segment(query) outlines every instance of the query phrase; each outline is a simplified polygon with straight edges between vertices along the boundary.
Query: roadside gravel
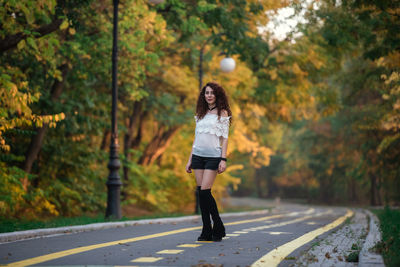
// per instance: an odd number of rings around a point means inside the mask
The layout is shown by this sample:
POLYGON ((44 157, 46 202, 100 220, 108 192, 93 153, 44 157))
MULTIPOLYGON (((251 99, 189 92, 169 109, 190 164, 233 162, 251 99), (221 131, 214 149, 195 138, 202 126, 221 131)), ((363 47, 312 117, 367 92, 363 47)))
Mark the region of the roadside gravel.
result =
POLYGON ((355 266, 385 266, 381 256, 370 250, 381 240, 377 219, 372 213, 364 209, 354 209, 355 214, 351 220, 344 223, 342 227, 335 230, 323 240, 315 240, 314 245, 310 250, 303 253, 301 257, 295 262, 294 266, 307 266, 311 267, 322 266, 346 267, 355 266))

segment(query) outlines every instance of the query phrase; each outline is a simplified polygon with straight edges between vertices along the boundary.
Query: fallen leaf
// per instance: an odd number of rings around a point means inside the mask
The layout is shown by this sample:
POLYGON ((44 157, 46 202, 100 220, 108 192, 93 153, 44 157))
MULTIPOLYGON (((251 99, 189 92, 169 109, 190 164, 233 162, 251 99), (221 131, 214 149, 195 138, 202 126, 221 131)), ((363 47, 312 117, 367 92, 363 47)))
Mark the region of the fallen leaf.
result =
POLYGON ((330 252, 326 252, 325 257, 329 259, 331 258, 331 257, 329 253, 330 252))

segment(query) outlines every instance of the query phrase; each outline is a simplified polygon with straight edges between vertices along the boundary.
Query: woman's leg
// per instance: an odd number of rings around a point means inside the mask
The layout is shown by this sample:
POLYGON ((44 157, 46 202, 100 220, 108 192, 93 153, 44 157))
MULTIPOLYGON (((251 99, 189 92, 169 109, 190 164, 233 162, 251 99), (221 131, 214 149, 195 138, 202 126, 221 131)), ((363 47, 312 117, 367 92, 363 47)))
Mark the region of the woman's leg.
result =
POLYGON ((204 169, 193 169, 193 173, 194 171, 197 186, 196 188, 195 195, 196 201, 195 206, 196 204, 195 211, 197 215, 199 209, 200 203, 200 198, 199 194, 201 187, 201 185, 203 177, 204 169))
POLYGON ((198 236, 198 241, 211 241, 212 239, 212 229, 210 215, 210 211, 209 206, 206 201, 207 201, 207 199, 203 197, 202 198, 201 190, 200 190, 203 179, 204 171, 204 169, 195 169, 194 171, 196 179, 197 187, 198 191, 199 201, 202 219, 203 225, 202 231, 199 237, 198 236))
POLYGON ((195 169, 193 170, 195 175, 197 186, 201 186, 202 185, 203 175, 203 174, 205 170, 203 169, 195 169))
POLYGON ((214 198, 211 193, 211 188, 216 178, 217 172, 212 170, 205 170, 203 176, 200 193, 200 197, 201 201, 204 201, 204 205, 208 207, 214 223, 212 231, 213 239, 215 241, 221 241, 222 237, 226 236, 224 226, 219 214, 215 199, 214 198))
POLYGON ((215 180, 217 173, 217 171, 206 169, 205 169, 202 177, 201 184, 201 189, 211 189, 212 186, 215 180))
POLYGON ((212 231, 213 241, 221 241, 223 237, 225 237, 226 236, 225 229, 224 225, 221 219, 219 214, 217 205, 215 200, 211 193, 210 189, 209 195, 209 199, 210 213, 212 217, 213 221, 213 226, 212 231))

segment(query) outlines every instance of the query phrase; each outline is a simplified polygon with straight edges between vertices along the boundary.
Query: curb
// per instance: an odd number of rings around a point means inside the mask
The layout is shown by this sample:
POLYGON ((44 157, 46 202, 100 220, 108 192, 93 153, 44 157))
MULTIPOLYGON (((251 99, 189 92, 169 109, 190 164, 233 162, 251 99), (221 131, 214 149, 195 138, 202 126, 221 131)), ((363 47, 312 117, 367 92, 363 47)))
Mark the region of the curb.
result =
POLYGON ((376 266, 385 266, 383 259, 381 255, 374 252, 370 252, 370 249, 374 247, 381 239, 381 234, 379 228, 379 222, 375 215, 368 210, 364 209, 368 215, 370 219, 369 226, 369 231, 361 251, 359 255, 359 266, 363 267, 376 266))
MULTIPOLYGON (((200 219, 200 215, 191 215, 193 216, 174 217, 153 219, 149 219, 135 220, 119 222, 99 223, 95 223, 84 225, 62 227, 50 228, 46 228, 34 230, 19 231, 7 233, 0 234, 0 243, 4 243, 9 242, 34 238, 44 237, 46 236, 60 234, 66 234, 90 231, 107 229, 114 228, 119 228, 138 225, 151 224, 157 224, 176 223, 200 219)), ((265 210, 245 212, 226 213, 219 215, 223 218, 232 217, 237 217, 245 215, 258 215, 271 213, 273 211, 269 210, 265 210)))

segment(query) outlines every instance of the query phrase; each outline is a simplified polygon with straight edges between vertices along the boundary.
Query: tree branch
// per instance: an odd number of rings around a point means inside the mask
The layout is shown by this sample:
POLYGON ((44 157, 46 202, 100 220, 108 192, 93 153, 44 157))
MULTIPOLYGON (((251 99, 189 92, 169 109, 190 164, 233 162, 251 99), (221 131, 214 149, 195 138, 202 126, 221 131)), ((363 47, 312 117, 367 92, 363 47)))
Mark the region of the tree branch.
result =
MULTIPOLYGON (((7 36, 4 38, 0 40, 0 52, 2 53, 17 46, 17 45, 21 40, 25 39, 29 36, 28 35, 22 32, 20 32, 15 34, 7 36)), ((40 34, 34 37, 39 38, 51 33, 57 30, 61 24, 63 20, 61 19, 57 19, 46 25, 44 25, 32 31, 37 32, 40 34)))

